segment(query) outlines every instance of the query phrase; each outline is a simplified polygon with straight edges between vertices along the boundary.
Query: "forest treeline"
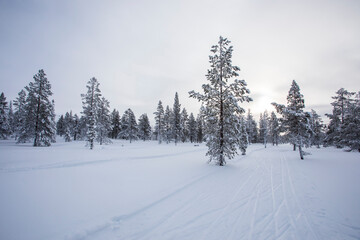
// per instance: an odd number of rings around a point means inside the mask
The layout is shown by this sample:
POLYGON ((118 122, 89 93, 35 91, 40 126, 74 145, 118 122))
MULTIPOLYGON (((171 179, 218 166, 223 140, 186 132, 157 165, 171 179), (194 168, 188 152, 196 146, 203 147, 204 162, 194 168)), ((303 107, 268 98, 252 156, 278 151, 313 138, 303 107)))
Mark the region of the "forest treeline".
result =
MULTIPOLYGON (((87 88, 95 84, 99 92, 93 99, 93 110, 88 109, 89 100, 84 102, 84 111, 79 114, 70 111, 60 115, 55 122, 55 106, 54 101, 49 99, 52 94, 43 93, 37 97, 34 96, 35 92, 34 85, 40 88, 41 83, 36 83, 38 76, 46 76, 41 69, 38 74, 34 76, 34 81, 18 93, 18 97, 12 101, 8 102, 3 92, 0 96, 0 139, 15 138, 19 144, 34 140, 34 146, 44 145, 49 146, 51 142, 55 142, 55 134, 64 138, 66 142, 81 140, 87 140, 87 133, 90 125, 86 122, 93 122, 94 140, 101 144, 111 143, 111 139, 125 139, 130 141, 139 140, 154 140, 167 143, 176 142, 203 142, 205 137, 204 133, 206 132, 201 109, 197 115, 190 113, 184 108, 180 111, 180 105, 177 92, 175 95, 173 107, 163 105, 162 101, 159 101, 153 115, 155 122, 155 126, 150 126, 150 120, 145 112, 138 119, 130 108, 122 114, 116 109, 110 110, 110 104, 101 94, 97 80, 93 78, 88 83, 87 88)), ((329 146, 335 146, 339 148, 347 147, 352 150, 356 150, 360 147, 358 130, 360 122, 359 93, 350 92, 342 88, 337 91, 332 104, 333 112, 325 115, 331 120, 326 126, 314 109, 309 114, 310 124, 312 131, 309 145, 318 147, 322 145, 329 146)), ((249 143, 276 144, 290 142, 283 134, 285 130, 280 117, 274 112, 265 111, 260 114, 260 119, 256 120, 249 108, 241 117, 249 143)))
POLYGON ((212 47, 210 59, 211 66, 206 76, 209 84, 203 84, 203 93, 189 92, 189 96, 203 103, 196 116, 180 106, 178 92, 175 95, 173 104, 164 106, 161 100, 154 107, 154 113, 150 116, 145 113, 137 118, 131 108, 120 114, 119 110, 110 108, 110 103, 101 93, 99 81, 93 77, 87 83, 85 93, 81 94, 82 99, 83 111, 78 114, 70 111, 58 116, 56 121, 55 108, 55 102, 51 99, 52 93, 51 85, 42 69, 35 74, 31 83, 19 92, 15 100, 7 102, 4 92, 0 96, 0 139, 15 138, 18 143, 32 142, 34 146, 49 146, 56 141, 56 135, 63 137, 67 142, 82 140, 86 140, 90 149, 94 148, 94 143, 105 144, 111 143, 111 139, 123 139, 131 141, 141 140, 145 141, 152 140, 162 143, 197 142, 207 142, 210 159, 221 165, 225 164, 225 158, 232 158, 238 148, 244 155, 248 144, 256 143, 269 144, 290 143, 299 148, 300 157, 303 158, 303 147, 316 146, 330 146, 360 151, 360 92, 350 92, 342 88, 336 91, 331 104, 333 108, 332 112, 325 115, 330 119, 329 124, 325 125, 315 110, 305 111, 305 100, 295 79, 292 83, 287 98, 287 104, 273 103, 277 112, 264 111, 257 122, 249 108, 246 112, 238 103, 252 101, 244 80, 235 80, 230 83, 230 79, 237 77, 240 69, 231 63, 232 49, 227 39, 220 37, 218 44, 212 47), (150 117, 154 118, 155 126, 150 126, 150 117))

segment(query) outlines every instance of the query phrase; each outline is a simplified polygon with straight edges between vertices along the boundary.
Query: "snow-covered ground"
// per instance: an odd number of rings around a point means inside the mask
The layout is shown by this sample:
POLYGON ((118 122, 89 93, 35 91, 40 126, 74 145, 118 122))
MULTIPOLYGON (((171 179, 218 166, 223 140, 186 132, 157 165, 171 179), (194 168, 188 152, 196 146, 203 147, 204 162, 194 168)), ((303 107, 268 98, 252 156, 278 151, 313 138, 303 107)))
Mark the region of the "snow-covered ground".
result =
POLYGON ((0 141, 0 239, 8 240, 17 239, 35 240, 64 239, 157 239, 195 239, 199 240, 220 239, 325 239, 360 239, 360 154, 354 152, 348 153, 335 148, 319 149, 314 148, 305 150, 313 154, 301 161, 290 145, 275 147, 270 146, 266 149, 261 145, 250 145, 247 156, 238 156, 224 167, 220 167, 206 164, 206 145, 195 146, 189 143, 176 145, 159 144, 155 142, 134 142, 116 141, 113 145, 97 146, 91 151, 84 147, 84 142, 58 143, 48 148, 34 148, 29 145, 17 145, 12 141, 0 141))

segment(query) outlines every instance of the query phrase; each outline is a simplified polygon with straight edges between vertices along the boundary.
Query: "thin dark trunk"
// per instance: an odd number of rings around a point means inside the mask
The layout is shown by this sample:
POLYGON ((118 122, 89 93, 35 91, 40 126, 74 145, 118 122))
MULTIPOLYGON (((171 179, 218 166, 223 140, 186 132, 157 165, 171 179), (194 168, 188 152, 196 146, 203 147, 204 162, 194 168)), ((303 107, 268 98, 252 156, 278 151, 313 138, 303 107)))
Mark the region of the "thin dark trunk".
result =
POLYGON ((304 160, 303 153, 301 145, 299 145, 299 151, 301 160, 304 160))
POLYGON ((35 131, 35 135, 34 142, 33 146, 39 146, 39 142, 38 144, 39 138, 38 130, 39 128, 39 121, 40 107, 41 101, 42 85, 40 81, 39 92, 39 94, 37 107, 36 114, 35 131))
POLYGON ((293 144, 293 151, 296 151, 296 144, 293 144))
POLYGON ((39 141, 38 131, 39 125, 38 127, 39 123, 39 119, 40 103, 40 98, 39 96, 38 103, 36 113, 35 131, 35 134, 33 146, 38 146, 38 139, 39 141))
MULTIPOLYGON (((219 121, 220 127, 220 154, 219 165, 222 166, 225 164, 224 155, 224 123, 223 102, 223 98, 222 79, 222 64, 221 62, 220 77, 220 117, 219 121)), ((221 46, 220 47, 221 49, 221 46)))

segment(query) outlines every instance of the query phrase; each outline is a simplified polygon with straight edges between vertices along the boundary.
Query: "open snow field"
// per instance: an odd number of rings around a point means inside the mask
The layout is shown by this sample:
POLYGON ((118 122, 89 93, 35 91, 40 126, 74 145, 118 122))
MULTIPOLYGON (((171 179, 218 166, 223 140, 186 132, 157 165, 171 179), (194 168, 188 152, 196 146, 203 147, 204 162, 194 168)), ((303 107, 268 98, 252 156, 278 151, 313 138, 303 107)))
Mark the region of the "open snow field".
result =
POLYGON ((247 156, 238 156, 224 167, 207 165, 206 145, 195 146, 189 143, 176 146, 151 142, 137 142, 130 144, 124 141, 116 141, 113 145, 98 146, 92 152, 84 147, 85 142, 57 143, 48 148, 34 148, 29 145, 17 145, 12 141, 0 141, 0 240, 99 239, 153 239, 157 240, 170 239, 222 240, 227 239, 296 239, 301 240, 360 239, 360 153, 348 153, 334 148, 305 150, 313 154, 301 161, 290 145, 275 147, 270 146, 266 149, 261 145, 250 145, 247 156))

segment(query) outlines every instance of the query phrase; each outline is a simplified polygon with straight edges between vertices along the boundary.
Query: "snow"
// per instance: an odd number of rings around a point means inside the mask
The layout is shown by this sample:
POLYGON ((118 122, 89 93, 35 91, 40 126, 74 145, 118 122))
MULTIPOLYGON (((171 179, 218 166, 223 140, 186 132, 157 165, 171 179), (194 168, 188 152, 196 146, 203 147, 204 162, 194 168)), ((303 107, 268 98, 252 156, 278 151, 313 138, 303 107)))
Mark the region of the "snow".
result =
POLYGON ((292 145, 269 146, 265 149, 262 145, 250 144, 246 156, 238 156, 224 167, 206 164, 206 144, 162 144, 138 141, 131 144, 119 140, 110 145, 102 146, 96 145, 92 151, 84 147, 85 142, 58 142, 49 147, 34 148, 29 144, 18 145, 11 141, 0 141, 0 239, 26 239, 30 240, 61 239, 77 240, 84 239, 272 239, 360 239, 360 154, 355 152, 344 152, 336 148, 306 149, 313 155, 307 155, 303 161, 299 159, 298 152, 292 152, 292 145))

